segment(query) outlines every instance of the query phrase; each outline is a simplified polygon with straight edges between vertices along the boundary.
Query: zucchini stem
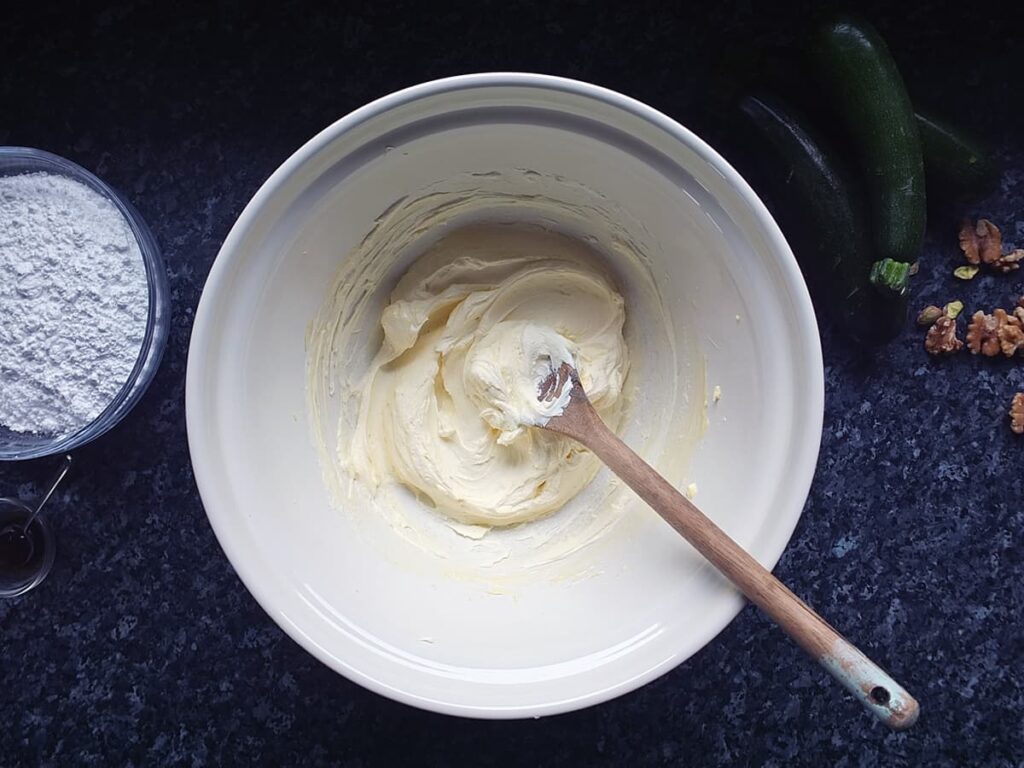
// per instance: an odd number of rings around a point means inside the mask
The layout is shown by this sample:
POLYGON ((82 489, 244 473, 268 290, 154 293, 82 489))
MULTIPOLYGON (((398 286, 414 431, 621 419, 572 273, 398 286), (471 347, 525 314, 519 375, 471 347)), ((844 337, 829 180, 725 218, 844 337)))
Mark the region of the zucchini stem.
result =
POLYGON ((884 258, 874 263, 871 268, 869 278, 871 284, 884 293, 890 292, 900 296, 907 294, 909 286, 909 279, 912 265, 906 262, 896 261, 890 258, 884 258))

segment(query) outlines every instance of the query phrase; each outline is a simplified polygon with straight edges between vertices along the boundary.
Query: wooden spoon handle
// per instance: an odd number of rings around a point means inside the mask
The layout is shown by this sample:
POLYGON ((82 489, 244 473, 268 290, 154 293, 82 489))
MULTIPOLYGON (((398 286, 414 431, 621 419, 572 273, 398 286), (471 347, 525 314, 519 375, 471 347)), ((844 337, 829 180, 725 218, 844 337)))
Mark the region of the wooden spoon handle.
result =
POLYGON ((884 671, 841 635, 709 519, 690 501, 617 437, 589 406, 586 428, 570 435, 591 449, 647 503, 740 589, 744 595, 766 613, 880 720, 893 729, 906 729, 917 720, 919 709, 917 701, 884 671))

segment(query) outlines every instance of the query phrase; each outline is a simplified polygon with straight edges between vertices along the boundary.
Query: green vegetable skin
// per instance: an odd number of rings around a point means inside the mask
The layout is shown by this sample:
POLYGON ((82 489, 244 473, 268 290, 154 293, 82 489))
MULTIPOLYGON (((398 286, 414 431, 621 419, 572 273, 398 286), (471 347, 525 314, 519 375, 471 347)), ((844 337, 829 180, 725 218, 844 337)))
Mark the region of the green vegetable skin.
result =
POLYGON ((987 152, 973 140, 955 128, 933 116, 918 110, 916 117, 920 135, 929 194, 949 201, 980 196, 993 190, 998 185, 999 175, 997 167, 987 152))
POLYGON ((920 139, 912 106, 897 68, 884 42, 875 30, 865 22, 841 19, 820 27, 811 43, 811 58, 837 113, 848 129, 867 188, 876 257, 908 262, 916 261, 921 244, 926 218, 925 180, 920 139))
POLYGON ((747 156, 743 168, 771 208, 794 250, 815 295, 819 311, 825 310, 845 333, 866 344, 887 340, 898 333, 906 319, 906 292, 891 284, 881 291, 871 283, 872 264, 875 260, 866 235, 867 227, 859 199, 840 161, 810 130, 808 122, 777 99, 761 96, 747 96, 739 105, 748 128, 752 129, 751 142, 745 146, 747 156))

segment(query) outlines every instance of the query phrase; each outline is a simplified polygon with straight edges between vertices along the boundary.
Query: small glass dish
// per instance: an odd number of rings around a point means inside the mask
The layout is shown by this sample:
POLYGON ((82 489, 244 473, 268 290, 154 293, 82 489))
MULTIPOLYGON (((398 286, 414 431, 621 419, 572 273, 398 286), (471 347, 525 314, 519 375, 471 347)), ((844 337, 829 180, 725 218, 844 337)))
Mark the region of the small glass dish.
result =
POLYGON ((0 497, 0 598, 14 598, 29 592, 45 580, 55 562, 55 548, 51 529, 45 517, 38 516, 36 510, 18 499, 0 497), (31 521, 27 527, 21 528, 27 521, 31 521))
POLYGON ((0 425, 0 461, 32 459, 70 451, 99 437, 119 423, 139 401, 156 373, 166 346, 170 322, 170 301, 167 275, 156 241, 138 211, 122 196, 93 174, 70 161, 46 151, 19 147, 0 147, 0 177, 39 172, 61 175, 86 185, 111 202, 124 216, 137 241, 146 270, 149 300, 147 330, 132 372, 110 404, 90 423, 70 434, 55 437, 51 436, 13 432, 0 425))

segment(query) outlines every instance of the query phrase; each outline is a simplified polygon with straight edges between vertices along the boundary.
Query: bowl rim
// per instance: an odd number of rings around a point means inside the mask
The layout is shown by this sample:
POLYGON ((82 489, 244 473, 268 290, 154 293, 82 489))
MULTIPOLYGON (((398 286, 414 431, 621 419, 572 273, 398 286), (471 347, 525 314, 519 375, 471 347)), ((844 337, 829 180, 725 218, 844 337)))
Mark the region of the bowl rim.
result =
POLYGON ((141 215, 128 199, 92 172, 72 161, 49 151, 29 147, 9 145, 0 147, 0 161, 11 160, 38 166, 35 170, 19 171, 15 174, 8 174, 0 167, 0 176, 17 175, 36 172, 56 173, 83 184, 104 197, 121 213, 137 243, 146 273, 148 300, 146 331, 131 372, 110 402, 94 419, 67 435, 30 449, 7 453, 0 446, 0 461, 22 461, 46 457, 74 450, 102 436, 123 420, 139 401, 156 374, 165 350, 169 332, 171 311, 168 278, 158 243, 141 215))
MULTIPOLYGON (((439 700, 397 687, 349 665, 316 643, 286 618, 286 610, 266 587, 244 548, 233 541, 229 521, 216 513, 218 477, 208 467, 214 452, 201 436, 204 410, 199 364, 212 335, 213 297, 221 295, 232 265, 230 261, 265 205, 297 170, 341 135, 383 113, 421 99, 462 90, 488 87, 531 88, 589 98, 631 113, 675 138, 720 173, 754 215, 772 251, 779 255, 778 265, 792 294, 800 335, 792 340, 795 349, 808 361, 807 397, 802 406, 808 418, 796 422, 793 440, 805 461, 791 469, 786 483, 800 501, 786 517, 777 519, 777 543, 761 561, 771 570, 790 540, 803 511, 817 465, 824 417, 824 372, 822 352, 814 310, 801 271, 779 226, 751 187, 725 159, 689 129, 646 104, 605 87, 558 76, 519 72, 489 72, 453 76, 425 82, 385 95, 345 115, 313 136, 277 168, 255 193, 230 230, 212 266, 195 315, 188 355, 186 378, 186 426, 195 480, 208 518, 221 547, 246 588, 275 623, 298 644, 332 670, 378 694, 403 703, 444 714, 489 719, 532 718, 577 710, 616 698, 660 677, 694 654, 682 653, 665 664, 657 664, 643 674, 569 699, 550 699, 522 705, 478 705, 439 700)), ((719 624, 711 626, 695 646, 701 649, 729 625, 746 603, 737 592, 719 624)))

